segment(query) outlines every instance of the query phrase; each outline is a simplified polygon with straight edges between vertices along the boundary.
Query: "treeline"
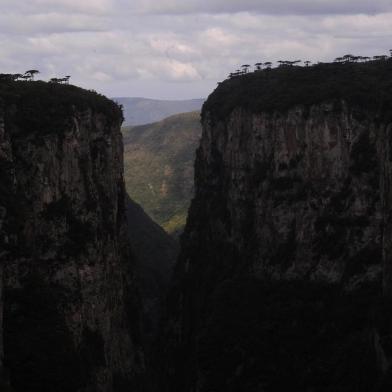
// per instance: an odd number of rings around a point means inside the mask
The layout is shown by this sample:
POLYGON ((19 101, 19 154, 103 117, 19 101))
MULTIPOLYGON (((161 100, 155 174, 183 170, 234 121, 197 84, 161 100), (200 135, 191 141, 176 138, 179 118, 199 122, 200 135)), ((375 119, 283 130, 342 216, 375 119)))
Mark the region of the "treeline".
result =
MULTIPOLYGON (((333 62, 342 64, 362 62, 377 61, 384 61, 392 57, 392 49, 389 50, 389 55, 378 55, 370 57, 366 56, 356 56, 351 54, 347 54, 341 57, 337 57, 333 62)), ((308 60, 304 61, 300 60, 296 60, 292 61, 288 60, 280 60, 276 62, 278 63, 277 67, 286 67, 299 66, 302 62, 306 67, 313 66, 323 64, 327 64, 325 63, 319 62, 312 64, 312 62, 308 60)), ((230 73, 228 78, 231 78, 243 75, 252 72, 250 64, 244 64, 234 72, 230 73)), ((259 62, 254 64, 253 72, 256 72, 273 68, 273 63, 269 61, 265 62, 259 62)))
MULTIPOLYGON (((0 81, 12 82, 19 81, 34 81, 35 74, 36 75, 41 73, 37 70, 32 69, 34 70, 29 70, 27 71, 23 74, 18 73, 14 74, 5 74, 1 73, 0 76, 0 81)), ((69 84, 69 81, 71 76, 68 75, 62 78, 52 78, 48 81, 51 83, 69 84)))
MULTIPOLYGON (((207 113, 213 113, 215 118, 210 121, 226 119, 235 108, 240 107, 254 113, 284 111, 299 105, 308 108, 315 103, 343 101, 360 110, 372 110, 376 112, 385 106, 392 107, 392 56, 374 56, 368 59, 358 56, 346 55, 329 62, 321 62, 306 66, 290 65, 283 63, 270 68, 258 70, 239 76, 226 78, 210 95, 207 103, 203 104, 202 117, 207 113), (378 98, 369 100, 369 96, 378 98)), ((384 121, 392 121, 390 118, 384 121)))

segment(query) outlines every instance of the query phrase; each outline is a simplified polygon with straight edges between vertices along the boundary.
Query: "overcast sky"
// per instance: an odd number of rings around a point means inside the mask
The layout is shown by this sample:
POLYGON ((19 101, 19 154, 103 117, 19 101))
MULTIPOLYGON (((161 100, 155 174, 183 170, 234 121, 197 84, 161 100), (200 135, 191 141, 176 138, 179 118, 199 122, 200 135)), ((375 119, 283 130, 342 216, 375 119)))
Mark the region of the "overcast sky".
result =
POLYGON ((40 69, 42 79, 72 75, 71 83, 101 92, 109 96, 138 96, 169 99, 206 97, 227 74, 245 63, 252 64, 259 62, 295 59, 325 61, 347 53, 358 55, 370 55, 387 54, 392 45, 392 0, 0 0, 0 73, 21 73, 30 68, 40 69))

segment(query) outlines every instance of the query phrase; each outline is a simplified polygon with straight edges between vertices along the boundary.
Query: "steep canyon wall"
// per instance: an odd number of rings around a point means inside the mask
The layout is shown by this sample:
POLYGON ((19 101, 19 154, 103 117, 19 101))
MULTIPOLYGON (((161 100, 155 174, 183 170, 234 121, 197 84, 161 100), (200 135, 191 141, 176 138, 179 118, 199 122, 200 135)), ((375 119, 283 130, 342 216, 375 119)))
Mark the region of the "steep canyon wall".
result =
POLYGON ((18 83, 1 87, 0 135, 0 231, 2 280, 2 334, 1 345, 4 368, 4 382, 15 391, 108 391, 139 390, 144 364, 140 335, 139 299, 135 287, 134 268, 128 245, 123 174, 121 125, 122 117, 120 109, 112 102, 97 94, 73 87, 40 82, 18 83))
POLYGON ((391 283, 391 178, 390 154, 392 114, 390 87, 392 63, 388 61, 367 64, 321 65, 311 69, 282 67, 224 81, 209 98, 203 108, 203 133, 195 165, 195 195, 190 210, 167 312, 166 332, 161 352, 170 359, 162 371, 169 390, 194 391, 378 391, 390 388, 391 333, 390 301, 391 283))

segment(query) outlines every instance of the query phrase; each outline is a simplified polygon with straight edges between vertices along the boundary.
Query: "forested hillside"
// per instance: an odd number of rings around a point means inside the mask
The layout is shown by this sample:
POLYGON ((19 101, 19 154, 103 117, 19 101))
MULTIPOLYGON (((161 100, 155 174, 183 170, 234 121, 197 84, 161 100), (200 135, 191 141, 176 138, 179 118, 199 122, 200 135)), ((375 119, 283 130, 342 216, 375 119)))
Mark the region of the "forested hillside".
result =
POLYGON ((126 187, 131 198, 138 202, 149 215, 169 233, 174 234, 182 230, 184 226, 189 205, 193 192, 193 168, 196 150, 201 133, 200 116, 199 112, 191 112, 173 116, 159 122, 135 127, 123 127, 124 141, 124 158, 126 187))

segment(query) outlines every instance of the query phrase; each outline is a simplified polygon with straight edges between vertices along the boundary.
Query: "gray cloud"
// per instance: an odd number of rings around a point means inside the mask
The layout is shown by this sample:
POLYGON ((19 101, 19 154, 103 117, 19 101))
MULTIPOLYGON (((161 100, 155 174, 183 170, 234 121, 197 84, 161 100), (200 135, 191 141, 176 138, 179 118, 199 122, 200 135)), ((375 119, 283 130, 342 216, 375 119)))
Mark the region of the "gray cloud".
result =
POLYGON ((92 15, 106 14, 115 8, 119 0, 39 0, 2 0, 0 5, 3 13, 16 13, 20 15, 59 12, 86 13, 92 15))
POLYGON ((20 15, 13 14, 9 15, 3 14, 0 15, 0 34, 18 34, 22 35, 29 34, 45 34, 74 32, 97 31, 103 31, 110 28, 107 18, 87 15, 85 14, 65 14, 57 12, 53 12, 49 13, 33 14, 23 16, 23 21, 21 21, 20 15))
POLYGON ((112 0, 0 0, 0 72, 20 72, 28 68, 40 68, 42 79, 71 74, 73 83, 98 90, 112 96, 146 96, 166 98, 188 98, 205 96, 230 72, 245 62, 249 63, 261 61, 298 58, 324 61, 349 52, 367 55, 386 53, 392 41, 392 14, 390 1, 303 1, 201 0, 176 1, 112 0))
POLYGON ((189 0, 185 1, 181 0, 162 0, 158 2, 153 0, 145 0, 134 3, 132 8, 147 12, 168 13, 175 14, 200 12, 201 13, 223 13, 248 12, 254 12, 266 14, 301 15, 336 14, 345 14, 368 13, 372 14, 381 13, 392 11, 392 4, 390 0, 329 0, 189 0))

